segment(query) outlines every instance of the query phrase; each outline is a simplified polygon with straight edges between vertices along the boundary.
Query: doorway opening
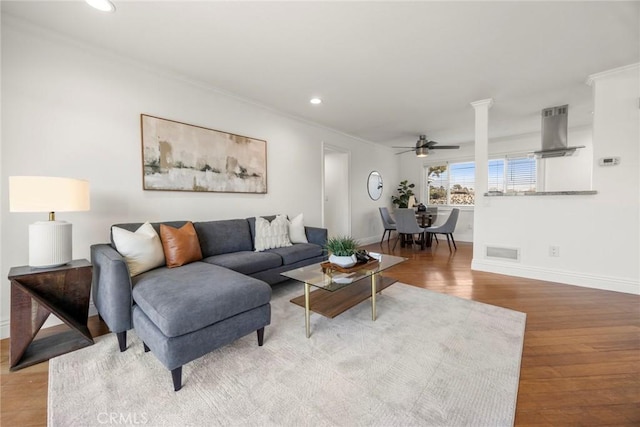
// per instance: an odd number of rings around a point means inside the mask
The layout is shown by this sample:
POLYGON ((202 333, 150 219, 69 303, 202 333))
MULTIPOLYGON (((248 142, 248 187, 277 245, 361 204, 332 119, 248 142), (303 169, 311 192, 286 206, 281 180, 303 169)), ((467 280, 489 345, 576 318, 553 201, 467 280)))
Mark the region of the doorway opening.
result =
POLYGON ((350 151, 325 144, 323 144, 323 225, 328 231, 329 236, 336 236, 340 235, 347 236, 351 235, 350 183, 350 151))

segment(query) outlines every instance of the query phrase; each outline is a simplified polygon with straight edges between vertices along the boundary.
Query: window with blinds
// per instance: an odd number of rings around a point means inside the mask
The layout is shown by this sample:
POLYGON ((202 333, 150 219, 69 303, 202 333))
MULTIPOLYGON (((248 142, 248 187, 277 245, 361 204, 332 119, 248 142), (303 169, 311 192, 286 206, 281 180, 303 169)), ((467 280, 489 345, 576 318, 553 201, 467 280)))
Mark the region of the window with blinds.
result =
POLYGON ((515 193, 531 191, 536 191, 537 172, 536 167, 536 162, 535 158, 522 157, 518 158, 509 158, 505 159, 505 191, 508 193, 515 193))
MULTIPOLYGON (((475 162, 459 162, 427 167, 427 173, 428 205, 444 205, 473 206, 475 201, 475 162)), ((496 193, 518 193, 536 190, 537 172, 536 159, 525 156, 509 156, 504 158, 488 160, 488 191, 496 193)))
POLYGON ((537 176, 537 167, 535 158, 522 157, 507 157, 500 159, 493 159, 489 161, 488 174, 488 188, 489 192, 513 193, 518 193, 536 190, 537 176))

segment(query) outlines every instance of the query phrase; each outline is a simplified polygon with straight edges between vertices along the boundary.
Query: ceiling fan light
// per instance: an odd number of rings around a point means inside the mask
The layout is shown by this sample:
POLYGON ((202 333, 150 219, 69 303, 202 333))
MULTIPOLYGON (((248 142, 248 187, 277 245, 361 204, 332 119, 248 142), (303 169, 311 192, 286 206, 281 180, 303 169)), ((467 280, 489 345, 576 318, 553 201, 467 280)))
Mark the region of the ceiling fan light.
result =
POLYGON ((416 149, 416 156, 419 157, 427 157, 428 155, 428 149, 425 147, 420 147, 416 149))

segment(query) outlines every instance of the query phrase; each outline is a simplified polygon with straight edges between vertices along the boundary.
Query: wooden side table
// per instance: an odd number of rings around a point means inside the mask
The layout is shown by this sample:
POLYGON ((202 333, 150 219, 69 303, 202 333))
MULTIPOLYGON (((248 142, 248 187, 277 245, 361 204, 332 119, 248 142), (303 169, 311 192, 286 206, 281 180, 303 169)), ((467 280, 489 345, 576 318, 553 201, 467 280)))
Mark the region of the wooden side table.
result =
POLYGON ((14 267, 10 269, 9 276, 11 283, 10 346, 10 370, 14 371, 93 344, 93 339, 87 326, 89 302, 92 277, 92 265, 85 259, 72 261, 64 266, 49 268, 33 268, 28 266, 14 267), (70 330, 42 338, 34 339, 51 312, 68 326, 70 330))

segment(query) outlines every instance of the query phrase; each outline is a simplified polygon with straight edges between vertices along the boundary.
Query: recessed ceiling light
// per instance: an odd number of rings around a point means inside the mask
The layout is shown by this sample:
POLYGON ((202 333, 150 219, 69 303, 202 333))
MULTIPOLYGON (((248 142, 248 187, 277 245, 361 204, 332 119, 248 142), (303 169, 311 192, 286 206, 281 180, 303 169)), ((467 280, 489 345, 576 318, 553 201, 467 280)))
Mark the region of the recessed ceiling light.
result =
POLYGON ((115 5, 109 0, 85 0, 87 4, 88 4, 96 9, 97 9, 104 12, 114 12, 115 10, 115 5))
POLYGON ((310 99, 310 103, 315 105, 323 103, 321 102, 323 101, 319 98, 315 97, 310 99))

